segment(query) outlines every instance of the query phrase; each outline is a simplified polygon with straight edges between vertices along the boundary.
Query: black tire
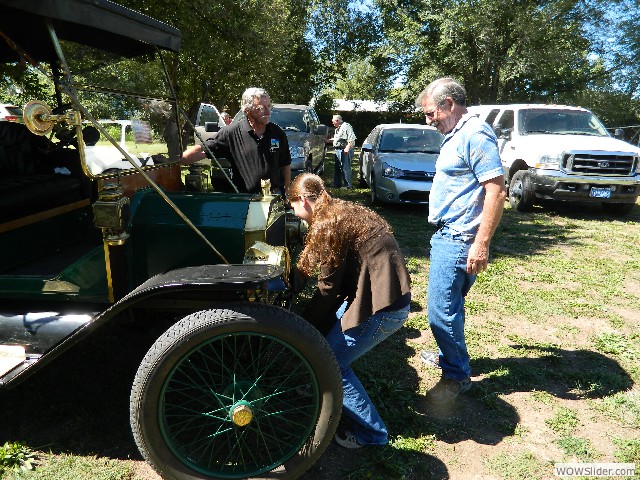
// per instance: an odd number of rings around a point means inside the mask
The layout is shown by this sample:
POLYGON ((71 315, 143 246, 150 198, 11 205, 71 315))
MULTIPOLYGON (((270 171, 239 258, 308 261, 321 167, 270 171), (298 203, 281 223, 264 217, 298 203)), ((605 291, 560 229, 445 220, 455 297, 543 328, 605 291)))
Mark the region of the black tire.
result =
POLYGON ((365 174, 363 170, 363 157, 362 159, 363 152, 361 152, 359 158, 358 179, 359 187, 363 188, 367 187, 367 183, 365 178, 365 174))
POLYGON ((626 215, 632 211, 635 203, 602 203, 603 211, 607 214, 615 216, 622 216, 626 215))
POLYGON ((513 175, 510 182, 508 196, 511 207, 520 212, 531 212, 533 209, 535 201, 535 195, 528 172, 525 170, 520 170, 513 175))
POLYGON ((231 478, 296 479, 317 460, 329 444, 337 428, 342 406, 342 382, 339 368, 330 347, 320 333, 300 317, 284 309, 268 305, 241 304, 190 314, 161 335, 147 353, 138 370, 132 389, 130 403, 130 421, 136 443, 143 456, 165 479, 184 480, 231 478))
POLYGON ((327 150, 325 145, 323 148, 322 154, 319 165, 315 168, 315 173, 320 176, 324 173, 325 169, 325 159, 327 150))
POLYGON ((379 201, 376 191, 376 185, 374 172, 372 170, 371 174, 370 183, 370 205, 375 205, 380 202, 379 201))

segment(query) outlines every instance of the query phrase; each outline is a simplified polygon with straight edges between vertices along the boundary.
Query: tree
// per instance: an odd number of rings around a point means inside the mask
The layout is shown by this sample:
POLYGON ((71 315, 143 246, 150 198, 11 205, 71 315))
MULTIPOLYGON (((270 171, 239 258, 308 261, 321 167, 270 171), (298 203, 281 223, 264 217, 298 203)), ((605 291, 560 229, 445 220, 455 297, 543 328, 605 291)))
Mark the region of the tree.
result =
POLYGON ((174 66, 180 85, 179 98, 182 105, 190 106, 201 101, 213 103, 221 108, 228 107, 234 113, 239 107, 240 96, 247 87, 256 86, 267 88, 275 102, 308 102, 315 87, 313 80, 317 68, 310 47, 304 36, 309 0, 273 0, 267 3, 256 0, 221 0, 214 2, 206 0, 186 0, 178 3, 173 0, 119 0, 122 4, 164 21, 180 29, 182 33, 182 45, 178 64, 174 66))
POLYGON ((371 1, 355 2, 348 0, 314 0, 309 21, 308 30, 316 56, 321 67, 317 84, 323 86, 323 92, 336 97, 354 99, 381 100, 386 98, 394 73, 391 60, 388 55, 387 47, 378 13, 371 1))
POLYGON ((375 62, 373 58, 368 57, 361 59, 355 59, 346 66, 345 70, 336 80, 335 87, 333 93, 334 98, 340 98, 350 100, 386 100, 388 96, 391 84, 391 78, 384 65, 375 62))
POLYGON ((573 91, 585 89, 602 72, 591 62, 588 54, 591 44, 584 27, 592 22, 604 21, 604 9, 597 4, 592 5, 586 0, 465 0, 450 2, 442 0, 377 0, 383 20, 383 30, 394 48, 397 61, 406 64, 407 89, 412 93, 404 97, 413 98, 433 79, 442 76, 454 76, 466 86, 469 104, 524 101, 561 101, 573 91))
POLYGON ((640 64, 640 0, 621 0, 621 7, 616 15, 611 15, 613 26, 603 40, 603 47, 600 52, 602 57, 606 59, 611 66, 610 70, 615 83, 624 92, 637 98, 640 94, 640 79, 637 74, 640 64))

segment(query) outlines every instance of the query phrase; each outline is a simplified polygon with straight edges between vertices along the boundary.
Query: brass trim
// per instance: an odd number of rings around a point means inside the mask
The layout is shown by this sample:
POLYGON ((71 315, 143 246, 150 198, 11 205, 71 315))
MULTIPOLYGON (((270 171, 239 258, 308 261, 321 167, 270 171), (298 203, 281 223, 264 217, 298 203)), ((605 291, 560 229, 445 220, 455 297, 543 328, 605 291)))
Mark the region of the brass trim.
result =
POLYGON ((114 303, 115 299, 113 285, 113 281, 110 262, 109 245, 105 240, 103 243, 104 250, 106 270, 108 291, 108 297, 110 303, 114 303))
POLYGON ((25 217, 0 224, 0 233, 4 233, 19 228, 50 218, 90 205, 89 199, 84 199, 79 201, 34 214, 25 217))

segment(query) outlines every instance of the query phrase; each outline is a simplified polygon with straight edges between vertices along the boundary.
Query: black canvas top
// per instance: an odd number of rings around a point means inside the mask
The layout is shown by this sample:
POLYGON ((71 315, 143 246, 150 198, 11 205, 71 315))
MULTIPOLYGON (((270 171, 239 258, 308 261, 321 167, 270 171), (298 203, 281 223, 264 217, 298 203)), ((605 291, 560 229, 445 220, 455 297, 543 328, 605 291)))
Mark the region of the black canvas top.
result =
MULTIPOLYGON (((178 29, 135 11, 121 6, 108 0, 0 0, 0 32, 9 37, 30 55, 34 60, 49 62, 57 58, 44 20, 50 19, 59 38, 101 48, 124 56, 134 56, 152 51, 157 47, 176 52, 180 49, 181 34, 178 29)), ((0 38, 0 63, 18 61, 19 57, 3 38, 0 38)))

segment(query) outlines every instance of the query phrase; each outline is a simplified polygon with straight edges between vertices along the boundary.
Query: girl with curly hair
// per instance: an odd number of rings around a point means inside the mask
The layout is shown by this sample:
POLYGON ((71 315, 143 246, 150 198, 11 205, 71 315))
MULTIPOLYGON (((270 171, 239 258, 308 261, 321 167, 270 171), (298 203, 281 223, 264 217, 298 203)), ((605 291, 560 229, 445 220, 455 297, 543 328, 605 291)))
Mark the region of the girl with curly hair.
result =
POLYGON ((388 443, 387 428, 351 367, 351 363, 399 329, 408 317, 410 302, 410 279, 403 256, 388 223, 372 210, 356 204, 330 197, 320 176, 304 173, 295 178, 290 188, 289 198, 295 214, 310 225, 304 246, 297 263, 297 270, 307 276, 318 276, 317 289, 301 315, 317 328, 326 338, 334 352, 341 369, 343 385, 343 414, 350 422, 349 428, 338 432, 335 437, 336 442, 347 448, 359 448, 366 445, 384 445, 388 443))

